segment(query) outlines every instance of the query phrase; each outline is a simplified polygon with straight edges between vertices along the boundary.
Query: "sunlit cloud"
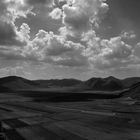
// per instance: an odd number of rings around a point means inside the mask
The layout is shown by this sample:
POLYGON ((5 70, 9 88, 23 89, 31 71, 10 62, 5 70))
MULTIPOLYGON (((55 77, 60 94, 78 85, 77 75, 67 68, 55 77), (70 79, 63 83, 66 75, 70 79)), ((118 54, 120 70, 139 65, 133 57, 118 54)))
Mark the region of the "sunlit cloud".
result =
MULTIPOLYGON (((117 69, 128 68, 132 65, 137 65, 140 63, 140 59, 138 51, 140 44, 138 40, 139 36, 135 30, 131 29, 122 29, 121 32, 114 36, 108 37, 104 36, 100 36, 99 32, 100 30, 100 25, 109 14, 109 6, 105 0, 41 0, 1 0, 0 3, 0 60, 4 62, 10 60, 18 65, 26 62, 31 64, 50 65, 63 68, 78 68, 90 71, 108 71, 117 69), (37 24, 38 26, 35 32, 33 26, 37 24), (37 22, 34 21, 32 17, 35 17, 37 22), (25 22, 16 22, 19 21, 24 21, 25 22), (42 28, 42 23, 44 28, 46 29, 42 28)), ((105 30, 109 30, 106 27, 105 30)), ((110 31, 113 28, 109 28, 110 31)))

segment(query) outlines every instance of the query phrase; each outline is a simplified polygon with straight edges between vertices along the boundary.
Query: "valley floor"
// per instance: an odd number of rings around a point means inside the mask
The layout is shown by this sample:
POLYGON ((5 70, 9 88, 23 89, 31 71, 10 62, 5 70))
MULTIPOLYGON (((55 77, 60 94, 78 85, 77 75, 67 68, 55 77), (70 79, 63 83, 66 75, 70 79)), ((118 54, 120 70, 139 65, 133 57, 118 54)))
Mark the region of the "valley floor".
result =
POLYGON ((72 102, 59 102, 55 103, 47 102, 35 102, 30 98, 17 95, 13 94, 7 94, 3 93, 5 94, 0 94, 0 120, 4 129, 2 130, 4 135, 10 140, 140 140, 140 101, 135 101, 129 98, 125 99, 103 99, 90 101, 72 102))

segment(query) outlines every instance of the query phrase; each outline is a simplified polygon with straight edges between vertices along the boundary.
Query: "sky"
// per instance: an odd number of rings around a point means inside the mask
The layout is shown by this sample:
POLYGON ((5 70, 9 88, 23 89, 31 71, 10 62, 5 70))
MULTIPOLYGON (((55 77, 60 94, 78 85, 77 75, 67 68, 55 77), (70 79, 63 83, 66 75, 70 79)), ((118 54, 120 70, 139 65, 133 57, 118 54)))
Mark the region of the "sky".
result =
POLYGON ((140 76, 140 15, 139 17, 140 9, 140 0, 0 0, 0 77, 15 75, 24 77, 30 79, 50 79, 75 78, 85 80, 94 77, 101 77, 114 76, 120 78, 140 76))

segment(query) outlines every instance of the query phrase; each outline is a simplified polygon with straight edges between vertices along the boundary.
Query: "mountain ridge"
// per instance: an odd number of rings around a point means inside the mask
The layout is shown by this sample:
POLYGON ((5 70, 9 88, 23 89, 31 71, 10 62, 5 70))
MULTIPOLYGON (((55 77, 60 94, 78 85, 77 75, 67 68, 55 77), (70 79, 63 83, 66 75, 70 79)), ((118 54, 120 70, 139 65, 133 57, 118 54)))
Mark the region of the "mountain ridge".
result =
POLYGON ((64 79, 58 80, 60 79, 43 80, 31 80, 16 76, 10 76, 6 77, 0 78, 0 86, 14 90, 19 89, 30 89, 43 88, 47 88, 55 86, 56 87, 64 87, 62 86, 67 87, 72 86, 78 84, 80 84, 82 81, 75 79, 64 79))
POLYGON ((122 90, 126 88, 128 88, 137 83, 140 82, 140 77, 131 77, 123 79, 119 79, 115 77, 111 76, 105 78, 95 77, 90 78, 89 80, 83 81, 71 78, 72 79, 59 79, 41 80, 31 80, 16 76, 7 76, 9 77, 4 77, 0 78, 0 86, 4 91, 4 88, 13 90, 28 89, 35 89, 46 88, 61 87, 59 88, 66 87, 76 87, 83 90, 86 89, 92 90, 95 91, 113 91, 122 90))

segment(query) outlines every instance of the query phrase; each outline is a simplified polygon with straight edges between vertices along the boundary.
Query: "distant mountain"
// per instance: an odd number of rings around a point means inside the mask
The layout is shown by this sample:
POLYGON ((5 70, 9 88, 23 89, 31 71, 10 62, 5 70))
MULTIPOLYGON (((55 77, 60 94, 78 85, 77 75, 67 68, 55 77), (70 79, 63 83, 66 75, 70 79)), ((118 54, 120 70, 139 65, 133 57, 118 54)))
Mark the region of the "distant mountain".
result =
POLYGON ((84 91, 88 90, 92 91, 115 91, 122 90, 128 88, 137 83, 140 82, 140 78, 138 77, 127 78, 122 80, 116 78, 111 76, 106 78, 92 78, 84 82, 79 80, 73 79, 61 79, 43 80, 30 80, 23 78, 15 76, 10 76, 8 77, 0 78, 0 91, 14 90, 18 90, 25 89, 23 90, 34 89, 32 90, 40 89, 55 88, 60 87, 58 88, 65 87, 67 91, 68 87, 71 91, 84 91))
POLYGON ((121 81, 121 80, 118 79, 114 77, 110 76, 111 77, 103 78, 92 78, 86 81, 85 84, 86 85, 90 88, 90 89, 100 91, 98 90, 103 91, 112 91, 121 90, 125 87, 124 86, 121 81))
POLYGON ((140 77, 132 77, 124 79, 123 78, 122 82, 125 87, 129 87, 139 82, 140 82, 140 77))
POLYGON ((10 76, 8 77, 0 78, 0 87, 2 87, 6 89, 16 90, 27 89, 27 90, 30 89, 48 88, 53 87, 68 87, 77 85, 81 83, 81 81, 80 80, 72 79, 67 79, 57 80, 59 79, 53 80, 33 80, 35 81, 30 80, 15 76, 10 76))
POLYGON ((28 80, 20 77, 14 76, 10 76, 8 77, 0 78, 0 86, 2 86, 12 90, 25 89, 33 88, 38 85, 33 81, 28 80))

